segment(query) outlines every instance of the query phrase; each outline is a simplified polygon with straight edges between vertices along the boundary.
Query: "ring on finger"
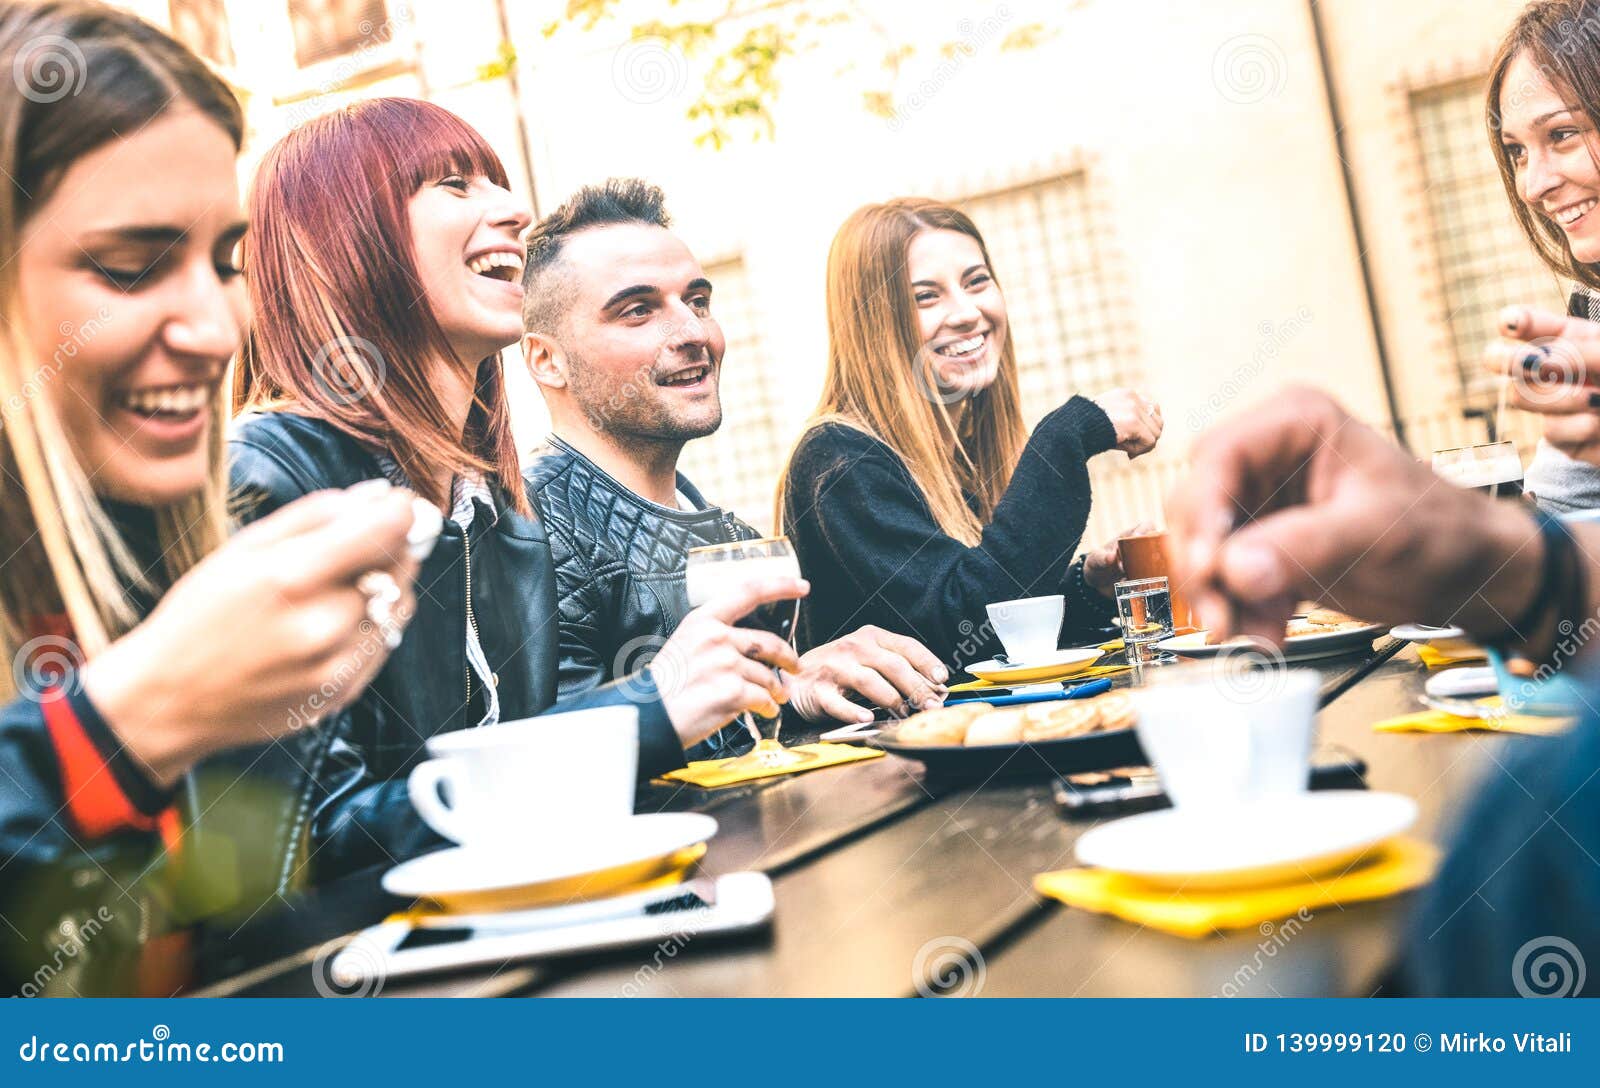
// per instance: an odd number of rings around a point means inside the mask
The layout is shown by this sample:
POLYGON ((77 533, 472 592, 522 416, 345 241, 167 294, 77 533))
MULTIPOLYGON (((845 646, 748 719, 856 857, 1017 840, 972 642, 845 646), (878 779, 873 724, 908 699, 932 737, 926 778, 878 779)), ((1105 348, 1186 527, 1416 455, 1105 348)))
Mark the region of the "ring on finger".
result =
POLYGON ((395 605, 401 600, 402 592, 397 582, 392 575, 385 571, 367 571, 357 582, 357 589, 366 598, 366 617, 382 631, 386 647, 392 650, 398 646, 401 640, 401 630, 394 614, 395 605))

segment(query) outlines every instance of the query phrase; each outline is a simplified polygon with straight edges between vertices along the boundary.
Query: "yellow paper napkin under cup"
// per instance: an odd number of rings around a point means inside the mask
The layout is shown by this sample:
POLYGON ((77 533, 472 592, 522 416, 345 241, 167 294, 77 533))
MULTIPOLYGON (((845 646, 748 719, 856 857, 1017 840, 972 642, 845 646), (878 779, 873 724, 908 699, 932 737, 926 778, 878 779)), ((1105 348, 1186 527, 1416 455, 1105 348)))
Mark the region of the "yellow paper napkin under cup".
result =
POLYGON ((831 742, 817 743, 793 746, 788 750, 818 757, 792 766, 768 767, 757 766, 729 769, 728 765, 733 758, 689 762, 687 766, 661 776, 661 780, 683 782, 706 788, 720 788, 768 777, 805 772, 857 761, 879 758, 887 754, 881 750, 831 742))
MULTIPOLYGON (((1564 717, 1509 713, 1499 717, 1477 718, 1453 714, 1435 709, 1393 717, 1375 722, 1372 727, 1376 733, 1452 733, 1472 731, 1511 733, 1539 736, 1553 735, 1566 731, 1575 719, 1564 717)), ((1501 701, 1498 695, 1476 701, 1478 705, 1497 706, 1501 701)))
POLYGON ((1091 868, 1076 868, 1041 874, 1034 878, 1035 891, 1069 905, 1187 938, 1203 938, 1219 930, 1254 928, 1328 906, 1381 899, 1417 888, 1431 879, 1437 867, 1440 852, 1432 844, 1400 836, 1374 848, 1366 861, 1346 871, 1330 873, 1319 879, 1219 890, 1183 890, 1156 885, 1126 874, 1091 868))
POLYGON ((1428 669, 1437 669, 1463 663, 1487 660, 1487 652, 1480 647, 1452 654, 1440 651, 1425 643, 1417 643, 1416 648, 1419 658, 1428 669))

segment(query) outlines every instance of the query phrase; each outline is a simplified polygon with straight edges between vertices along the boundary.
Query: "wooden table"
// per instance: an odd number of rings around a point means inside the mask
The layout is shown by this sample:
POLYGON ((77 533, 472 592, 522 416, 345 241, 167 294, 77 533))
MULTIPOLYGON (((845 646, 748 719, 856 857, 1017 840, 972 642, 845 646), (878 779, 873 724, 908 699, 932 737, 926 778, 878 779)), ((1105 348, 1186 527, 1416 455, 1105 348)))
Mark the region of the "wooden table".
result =
MULTIPOLYGON (((1030 888, 1034 874, 1071 865, 1076 838, 1092 824, 1065 821, 1055 811, 1047 783, 992 783, 981 787, 942 788, 925 780, 919 765, 891 757, 719 791, 653 785, 641 791, 640 811, 697 810, 714 814, 722 825, 701 868, 711 874, 760 868, 775 881, 777 914, 770 933, 733 942, 693 941, 668 947, 539 964, 504 965, 445 978, 397 980, 385 987, 384 995, 900 996, 941 991, 941 972, 948 972, 953 949, 977 949, 970 965, 943 980, 987 996, 1202 996, 1227 991, 1253 995, 1371 995, 1392 963, 1403 931, 1406 899, 1321 911, 1274 938, 1255 931, 1188 941, 1041 900, 1030 888)), ((1412 652, 1382 638, 1372 652, 1312 663, 1324 675, 1319 737, 1367 760, 1372 789, 1391 790, 1416 797, 1423 813, 1416 833, 1440 841, 1494 745, 1527 739, 1474 736, 1374 735, 1371 722, 1416 707, 1424 671, 1412 652)), ((283 912, 287 925, 274 939, 305 950, 211 988, 213 993, 294 994, 315 992, 311 966, 321 941, 376 919, 392 906, 375 891, 378 874, 361 874, 283 912)))

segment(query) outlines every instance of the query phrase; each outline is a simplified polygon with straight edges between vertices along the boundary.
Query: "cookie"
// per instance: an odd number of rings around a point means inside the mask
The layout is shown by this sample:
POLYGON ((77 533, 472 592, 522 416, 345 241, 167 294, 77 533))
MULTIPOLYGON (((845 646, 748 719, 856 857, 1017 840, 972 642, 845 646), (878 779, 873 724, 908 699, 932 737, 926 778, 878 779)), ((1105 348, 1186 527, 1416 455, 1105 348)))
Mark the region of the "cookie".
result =
POLYGON ((1097 707, 1100 717, 1097 731, 1109 731, 1130 728, 1135 724, 1136 714, 1132 697, 1125 691, 1114 691, 1098 696, 1091 700, 1097 707))
POLYGON ((1025 719, 1023 709, 1004 708, 992 710, 971 722, 967 729, 964 741, 966 746, 1020 743, 1025 719))
POLYGON ((1022 739, 1029 742, 1069 738, 1088 734, 1097 728, 1100 718, 1100 710, 1094 699, 1084 700, 1072 700, 1029 707, 1025 712, 1025 721, 1022 732, 1022 739))
POLYGON ((922 712, 905 719, 895 731, 896 738, 903 743, 915 746, 962 745, 969 725, 980 716, 994 709, 989 703, 966 703, 961 705, 944 707, 922 712))

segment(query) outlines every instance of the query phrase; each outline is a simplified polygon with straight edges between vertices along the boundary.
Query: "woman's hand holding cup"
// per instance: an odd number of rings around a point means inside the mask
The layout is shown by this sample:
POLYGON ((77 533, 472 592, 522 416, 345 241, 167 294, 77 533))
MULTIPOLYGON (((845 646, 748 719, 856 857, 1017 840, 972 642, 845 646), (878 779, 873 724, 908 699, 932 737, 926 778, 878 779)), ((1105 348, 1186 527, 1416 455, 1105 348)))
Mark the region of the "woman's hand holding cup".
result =
POLYGON ((414 608, 411 586, 419 564, 406 542, 415 520, 412 494, 376 480, 345 490, 313 493, 246 527, 174 584, 147 619, 84 666, 81 678, 87 695, 128 749, 158 783, 170 784, 202 757, 227 748, 266 742, 350 704, 382 666, 414 608))

